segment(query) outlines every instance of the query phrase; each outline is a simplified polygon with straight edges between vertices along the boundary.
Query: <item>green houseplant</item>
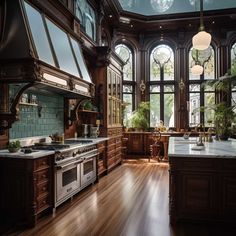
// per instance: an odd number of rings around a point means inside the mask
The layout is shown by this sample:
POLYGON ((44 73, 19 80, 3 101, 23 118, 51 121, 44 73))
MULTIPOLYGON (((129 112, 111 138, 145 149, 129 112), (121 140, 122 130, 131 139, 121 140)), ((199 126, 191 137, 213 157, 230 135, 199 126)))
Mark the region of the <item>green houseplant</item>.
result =
POLYGON ((214 112, 214 121, 216 132, 216 137, 217 139, 226 140, 229 138, 232 133, 232 125, 236 120, 236 104, 232 101, 231 103, 229 94, 230 94, 231 87, 236 85, 236 67, 234 66, 223 76, 218 78, 217 80, 211 81, 204 83, 204 86, 210 86, 215 89, 219 96, 219 103, 207 106, 202 108, 204 110, 213 110, 214 112))
POLYGON ((150 103, 148 102, 141 102, 138 107, 132 114, 130 121, 132 128, 134 128, 140 130, 147 130, 149 127, 149 122, 147 118, 147 113, 150 109, 150 103))
POLYGON ((9 142, 8 147, 9 152, 14 153, 14 152, 18 152, 19 151, 21 147, 20 142, 21 141, 17 140, 15 141, 9 142))

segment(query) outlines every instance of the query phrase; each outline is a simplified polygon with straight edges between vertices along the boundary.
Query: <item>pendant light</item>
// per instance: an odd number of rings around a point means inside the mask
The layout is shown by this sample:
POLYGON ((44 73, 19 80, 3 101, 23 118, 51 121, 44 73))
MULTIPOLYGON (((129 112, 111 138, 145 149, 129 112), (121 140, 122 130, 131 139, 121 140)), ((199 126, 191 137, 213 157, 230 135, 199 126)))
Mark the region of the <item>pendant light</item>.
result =
POLYGON ((191 69, 192 76, 193 75, 197 76, 202 74, 203 72, 203 65, 202 67, 198 59, 199 53, 198 49, 197 51, 196 49, 196 59, 195 64, 191 69))
POLYGON ((199 32, 197 34, 193 36, 192 40, 193 48, 200 50, 204 50, 208 48, 211 42, 211 35, 204 30, 203 19, 203 0, 200 0, 200 23, 199 32))

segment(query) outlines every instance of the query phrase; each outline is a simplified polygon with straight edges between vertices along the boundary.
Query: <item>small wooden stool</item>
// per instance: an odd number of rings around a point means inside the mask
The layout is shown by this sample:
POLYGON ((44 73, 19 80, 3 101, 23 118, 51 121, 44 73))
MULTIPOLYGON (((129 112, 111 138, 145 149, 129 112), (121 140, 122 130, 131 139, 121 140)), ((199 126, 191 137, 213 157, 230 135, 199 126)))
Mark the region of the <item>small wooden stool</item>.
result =
POLYGON ((149 157, 149 163, 151 158, 153 159, 157 159, 159 163, 163 158, 163 155, 162 157, 163 151, 163 143, 159 140, 161 140, 161 133, 159 132, 155 132, 152 134, 152 138, 154 142, 151 146, 150 144, 150 149, 151 155, 149 157))

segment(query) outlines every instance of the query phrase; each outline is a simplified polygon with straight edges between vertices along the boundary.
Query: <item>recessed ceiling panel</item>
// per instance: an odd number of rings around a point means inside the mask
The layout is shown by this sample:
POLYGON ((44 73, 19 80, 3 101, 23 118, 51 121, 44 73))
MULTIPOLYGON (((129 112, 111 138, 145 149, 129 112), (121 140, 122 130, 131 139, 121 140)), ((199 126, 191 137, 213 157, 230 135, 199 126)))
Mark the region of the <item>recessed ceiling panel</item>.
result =
MULTIPOLYGON (((143 15, 160 15, 167 14, 186 13, 190 12, 199 11, 200 5, 200 0, 118 0, 123 10, 143 15)), ((236 8, 236 0, 204 0, 203 6, 203 10, 216 10, 225 9, 236 8)))

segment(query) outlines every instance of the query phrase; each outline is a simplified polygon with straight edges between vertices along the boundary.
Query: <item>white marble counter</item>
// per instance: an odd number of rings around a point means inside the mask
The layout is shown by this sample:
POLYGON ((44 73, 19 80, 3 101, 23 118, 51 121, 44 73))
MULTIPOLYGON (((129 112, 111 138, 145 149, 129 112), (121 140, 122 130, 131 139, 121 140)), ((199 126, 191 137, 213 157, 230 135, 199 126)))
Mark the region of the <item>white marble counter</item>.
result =
MULTIPOLYGON (((45 156, 52 155, 56 152, 53 150, 36 150, 33 152, 28 154, 22 153, 24 152, 19 151, 15 153, 11 153, 6 149, 2 150, 0 150, 0 157, 4 157, 19 158, 34 159, 39 158, 45 156)), ((92 142, 84 145, 95 144, 102 142, 110 139, 107 137, 89 138, 83 138, 79 137, 77 138, 73 138, 67 139, 65 140, 81 141, 79 140, 86 141, 90 141, 92 142)), ((69 150, 75 148, 78 144, 77 145, 76 142, 70 144, 70 148, 66 148, 65 150, 69 150)))
POLYGON ((227 141, 219 141, 213 140, 213 142, 203 142, 204 144, 204 149, 199 151, 200 150, 192 150, 192 147, 195 146, 198 139, 198 137, 190 137, 190 138, 186 140, 182 137, 170 137, 168 150, 168 154, 169 158, 174 157, 196 157, 225 158, 236 158, 236 140, 230 139, 227 141))
POLYGON ((2 150, 0 150, 0 157, 8 157, 15 158, 30 159, 34 159, 39 158, 45 156, 52 155, 56 152, 53 150, 42 150, 31 152, 33 153, 26 154, 20 151, 19 151, 15 153, 11 153, 6 149, 2 150))

